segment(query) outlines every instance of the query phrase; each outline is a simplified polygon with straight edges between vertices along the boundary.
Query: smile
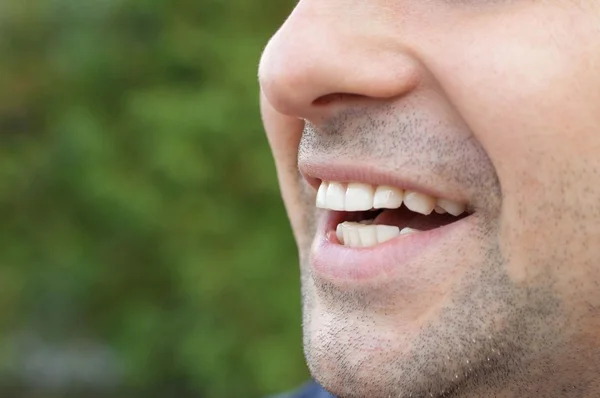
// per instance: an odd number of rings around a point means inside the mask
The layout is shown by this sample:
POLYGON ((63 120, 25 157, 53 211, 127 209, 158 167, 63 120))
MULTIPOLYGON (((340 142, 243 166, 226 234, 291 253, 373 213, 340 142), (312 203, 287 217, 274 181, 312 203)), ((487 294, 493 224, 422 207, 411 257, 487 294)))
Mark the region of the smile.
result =
POLYGON ((457 257, 457 252, 468 237, 477 221, 476 214, 468 201, 459 201, 421 192, 413 187, 405 189, 392 185, 380 185, 364 182, 348 182, 328 180, 312 180, 312 185, 317 189, 316 207, 324 210, 311 253, 311 264, 316 275, 332 282, 378 280, 382 277, 388 279, 406 278, 409 274, 415 277, 424 279, 433 270, 428 265, 445 268, 457 257))
POLYGON ((334 211, 333 217, 336 221, 340 220, 335 227, 337 241, 342 245, 356 248, 361 247, 371 247, 402 236, 432 230, 462 219, 468 215, 466 204, 432 196, 414 191, 407 191, 391 186, 374 186, 362 183, 347 183, 322 181, 319 187, 316 200, 316 207, 334 211))

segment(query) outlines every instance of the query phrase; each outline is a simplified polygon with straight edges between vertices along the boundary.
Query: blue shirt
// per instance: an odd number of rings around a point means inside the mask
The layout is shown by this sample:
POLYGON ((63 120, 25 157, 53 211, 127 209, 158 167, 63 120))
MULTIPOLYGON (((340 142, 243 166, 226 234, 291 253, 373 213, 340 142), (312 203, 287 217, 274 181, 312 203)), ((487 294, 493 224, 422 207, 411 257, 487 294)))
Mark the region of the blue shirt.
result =
POLYGON ((313 381, 304 385, 297 390, 293 392, 275 396, 269 398, 336 398, 330 394, 321 387, 313 381))

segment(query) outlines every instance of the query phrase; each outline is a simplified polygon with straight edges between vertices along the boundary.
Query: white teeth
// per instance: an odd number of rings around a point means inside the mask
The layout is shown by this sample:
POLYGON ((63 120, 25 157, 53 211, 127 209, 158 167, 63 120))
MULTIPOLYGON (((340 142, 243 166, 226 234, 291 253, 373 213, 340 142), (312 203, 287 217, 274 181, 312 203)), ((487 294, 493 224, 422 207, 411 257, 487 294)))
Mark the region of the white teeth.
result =
POLYGON ((373 187, 370 185, 359 183, 349 183, 345 195, 345 211, 363 211, 370 210, 373 206, 373 200, 374 194, 373 187))
POLYGON ((407 227, 406 227, 401 230, 400 231, 400 235, 406 235, 415 233, 420 232, 419 230, 407 227))
POLYGON ((376 226, 370 226, 366 227, 362 226, 357 228, 359 235, 362 247, 368 247, 376 245, 378 242, 376 231, 376 226))
POLYGON ((386 241, 390 240, 400 235, 400 231, 399 227, 394 226, 382 225, 377 225, 376 227, 377 237, 378 243, 382 243, 386 241))
POLYGON ((345 222, 338 225, 336 229, 336 235, 340 244, 349 247, 370 247, 382 243, 400 236, 414 234, 422 231, 412 228, 406 227, 401 230, 398 226, 382 225, 368 225, 355 222, 345 222))
POLYGON ((464 204, 444 199, 438 199, 437 202, 437 206, 438 206, 443 209, 447 212, 455 216, 457 216, 461 214, 465 211, 466 206, 464 204))
POLYGON ((423 194, 416 192, 408 191, 405 193, 404 202, 405 206, 411 211, 427 215, 431 214, 436 204, 436 199, 428 195, 423 194))
POLYGON ((327 202, 326 200, 329 183, 324 181, 323 181, 319 187, 317 194, 316 201, 316 207, 321 208, 326 208, 327 202))
POLYGON ((350 238, 349 229, 347 226, 343 225, 342 226, 342 236, 343 244, 346 246, 351 246, 351 242, 350 238))
POLYGON ((386 208, 394 209, 395 208, 399 208, 402 204, 404 196, 404 191, 393 187, 387 186, 378 186, 375 191, 374 195, 373 204, 373 208, 377 209, 386 208))
POLYGON ((370 225, 354 222, 345 222, 338 225, 336 231, 336 235, 341 245, 352 247, 371 247, 395 238, 402 235, 407 235, 417 233, 421 231, 407 227, 400 230, 399 227, 387 225, 370 225))
POLYGON ((323 181, 319 187, 316 199, 316 207, 323 208, 339 211, 364 211, 384 208, 393 209, 401 207, 404 195, 404 191, 400 189, 388 186, 380 186, 376 188, 368 184, 358 183, 351 183, 347 184, 336 182, 329 182, 323 181))
POLYGON ((330 182, 327 189, 326 198, 326 208, 333 210, 340 211, 345 210, 345 198, 346 188, 345 184, 340 183, 336 182, 330 182))
POLYGON ((406 191, 390 186, 382 186, 374 187, 368 184, 358 183, 343 183, 322 181, 316 196, 316 207, 338 211, 365 211, 373 209, 395 209, 401 207, 402 203, 410 210, 425 215, 429 215, 434 211, 439 214, 448 213, 457 217, 467 209, 465 204, 445 199, 437 199, 425 194, 413 191, 406 191))
POLYGON ((436 206, 434 209, 435 212, 439 214, 444 214, 447 212, 444 209, 439 206, 436 206))
POLYGON ((354 222, 345 222, 338 225, 336 232, 340 244, 351 247, 370 247, 394 238, 400 235, 400 230, 397 226, 381 225, 367 225, 354 222))
POLYGON ((339 242, 343 245, 344 243, 342 227, 342 225, 341 223, 337 225, 336 231, 336 235, 339 242))
MULTIPOLYGON (((347 241, 345 238, 345 244, 346 244, 352 247, 362 247, 361 242, 359 234, 359 225, 361 224, 356 224, 352 223, 352 224, 346 226, 345 229, 347 230, 348 234, 347 234, 349 239, 347 241)), ((361 227, 364 228, 366 227, 361 227)))

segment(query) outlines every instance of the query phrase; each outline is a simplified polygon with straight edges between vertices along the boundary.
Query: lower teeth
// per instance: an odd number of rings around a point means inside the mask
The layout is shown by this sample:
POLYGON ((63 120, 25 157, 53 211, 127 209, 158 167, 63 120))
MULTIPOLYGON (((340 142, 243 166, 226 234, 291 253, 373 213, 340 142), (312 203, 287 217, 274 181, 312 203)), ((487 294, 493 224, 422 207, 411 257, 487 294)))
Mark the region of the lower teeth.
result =
POLYGON ((382 225, 372 225, 373 220, 364 220, 360 222, 345 222, 338 225, 336 231, 336 236, 341 244, 350 247, 369 247, 395 238, 401 235, 407 235, 421 231, 406 227, 401 230, 398 226, 382 225))

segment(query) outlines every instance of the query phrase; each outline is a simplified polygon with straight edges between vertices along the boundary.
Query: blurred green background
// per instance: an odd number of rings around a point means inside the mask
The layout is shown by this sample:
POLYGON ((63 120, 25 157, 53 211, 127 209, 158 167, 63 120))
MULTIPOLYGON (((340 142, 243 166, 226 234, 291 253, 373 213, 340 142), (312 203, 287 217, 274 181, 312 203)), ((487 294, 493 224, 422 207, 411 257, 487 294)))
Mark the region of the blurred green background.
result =
POLYGON ((192 397, 215 398, 258 397, 292 388, 307 378, 301 347, 299 280, 295 247, 278 192, 274 167, 261 124, 258 105, 257 64, 264 45, 293 7, 294 0, 4 0, 0 1, 0 303, 0 397, 192 397))

